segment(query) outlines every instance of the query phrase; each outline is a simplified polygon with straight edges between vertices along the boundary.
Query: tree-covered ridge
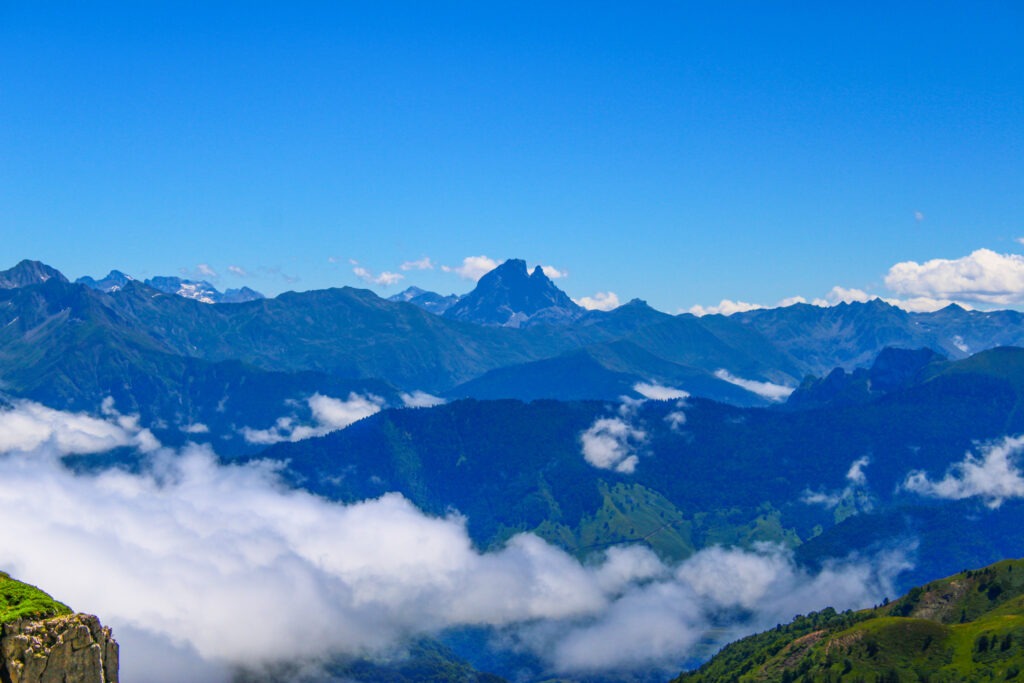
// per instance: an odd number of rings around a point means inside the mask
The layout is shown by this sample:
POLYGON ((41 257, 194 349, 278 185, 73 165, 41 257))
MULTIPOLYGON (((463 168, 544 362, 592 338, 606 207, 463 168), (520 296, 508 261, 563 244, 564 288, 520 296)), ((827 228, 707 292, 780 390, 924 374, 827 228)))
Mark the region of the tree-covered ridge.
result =
POLYGON ((793 622, 730 644, 698 670, 680 675, 673 683, 710 683, 739 681, 743 683, 829 683, 842 681, 870 683, 906 682, 949 683, 956 681, 995 681, 1018 680, 1024 665, 1024 560, 1007 560, 979 570, 968 571, 912 589, 902 599, 857 612, 836 613, 832 608, 795 618, 793 622))
POLYGON ((47 618, 60 615, 72 614, 72 610, 67 606, 53 599, 50 595, 35 587, 13 579, 6 573, 0 571, 0 624, 23 618, 47 618))

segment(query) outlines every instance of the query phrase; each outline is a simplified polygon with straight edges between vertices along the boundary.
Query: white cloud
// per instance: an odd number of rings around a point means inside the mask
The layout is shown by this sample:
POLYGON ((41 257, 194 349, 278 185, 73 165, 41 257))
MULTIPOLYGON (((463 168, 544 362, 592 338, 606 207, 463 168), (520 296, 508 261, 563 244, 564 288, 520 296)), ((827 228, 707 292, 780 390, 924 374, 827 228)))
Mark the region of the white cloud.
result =
POLYGON ((196 271, 200 276, 210 278, 217 278, 218 276, 217 272, 211 267, 205 263, 201 263, 196 266, 196 271))
POLYGON ((615 292, 598 292, 592 297, 583 297, 579 299, 573 299, 574 302, 585 309, 590 310, 610 311, 620 306, 619 300, 615 292))
POLYGON ((735 385, 772 401, 781 401, 787 398, 794 390, 795 388, 769 382, 764 382, 745 379, 735 376, 724 369, 719 369, 714 373, 715 377, 735 385))
POLYGON ((15 401, 10 409, 0 411, 0 454, 15 451, 27 452, 44 447, 53 448, 65 454, 90 454, 99 453, 122 447, 135 447, 145 450, 152 450, 157 444, 151 432, 138 426, 138 417, 121 415, 113 408, 113 400, 109 398, 103 402, 103 410, 109 419, 92 417, 82 413, 70 413, 51 409, 36 403, 25 401, 15 401))
POLYGON ((249 274, 243 267, 235 265, 228 265, 228 271, 233 275, 240 277, 247 277, 249 274))
POLYGON ((401 393, 400 397, 405 407, 412 408, 432 407, 446 403, 444 399, 420 390, 416 390, 411 393, 401 393))
POLYGON ((633 390, 648 399, 657 400, 664 400, 683 399, 689 397, 689 393, 683 390, 654 383, 650 383, 638 382, 633 386, 633 390))
MULTIPOLYGON (((110 469, 82 473, 66 468, 59 457, 83 449, 78 439, 22 439, 6 436, 18 446, 0 458, 0 504, 4 511, 4 533, 0 535, 0 569, 45 588, 77 609, 101 615, 122 643, 122 678, 160 683, 183 680, 207 683, 228 681, 231 667, 287 660, 314 661, 335 654, 368 655, 384 652, 411 637, 435 634, 448 627, 493 626, 522 634, 520 639, 561 672, 674 667, 693 656, 695 643, 722 642, 827 605, 840 609, 864 607, 894 593, 891 580, 905 564, 897 554, 830 564, 814 576, 797 567, 786 549, 764 545, 753 551, 707 548, 676 567, 665 566, 650 550, 637 547, 612 547, 599 562, 584 564, 533 535, 517 534, 500 551, 477 552, 461 516, 427 517, 398 493, 349 506, 286 487, 278 475, 280 463, 262 461, 222 465, 209 447, 190 445, 181 451, 159 448, 132 470, 110 469), (21 448, 27 443, 41 444, 30 452, 21 448)), ((29 425, 42 413, 61 431, 82 432, 80 415, 53 416, 36 404, 20 403, 10 413, 27 413, 29 425)), ((113 412, 103 422, 127 444, 144 430, 127 428, 113 412)), ((24 425, 17 415, 7 415, 8 424, 24 425)), ((83 431, 92 435, 99 427, 89 421, 83 431)))
POLYGON ((630 424, 626 419, 616 418, 599 418, 586 430, 580 436, 583 456, 587 463, 600 469, 607 469, 626 474, 633 473, 639 460, 635 450, 646 440, 646 433, 630 424))
POLYGON ((210 432, 209 427, 203 423, 194 423, 181 427, 181 431, 190 434, 205 434, 210 432))
POLYGON ((812 303, 817 306, 827 307, 835 306, 841 303, 864 303, 880 297, 869 294, 862 290, 854 288, 846 288, 837 285, 831 289, 824 299, 816 298, 812 303))
POLYGON ((406 261, 400 265, 400 269, 404 271, 417 270, 430 270, 434 269, 434 265, 429 257, 424 257, 416 261, 406 261))
POLYGON ((822 491, 816 492, 806 490, 801 497, 801 501, 806 504, 821 505, 829 509, 835 508, 842 503, 855 506, 857 510, 867 511, 873 507, 873 500, 866 490, 867 484, 867 478, 864 469, 870 462, 870 457, 863 456, 852 463, 846 474, 847 486, 839 491, 826 492, 822 491))
POLYGON ((925 215, 920 210, 914 212, 914 217, 915 221, 919 223, 924 221, 925 219, 925 215))
POLYGON ((1008 305, 1024 303, 1024 256, 1016 254, 1000 254, 987 249, 979 249, 967 256, 956 259, 935 259, 922 263, 910 261, 899 263, 891 267, 885 279, 886 286, 897 294, 935 299, 964 300, 997 305, 1008 305))
POLYGON ((499 265, 496 261, 486 256, 482 255, 480 256, 472 256, 464 258, 461 266, 454 267, 448 266, 442 266, 441 270, 445 272, 452 272, 467 280, 477 281, 484 275, 497 267, 499 265))
POLYGON ((541 265, 542 271, 548 278, 553 280, 568 277, 568 273, 549 265, 541 265))
POLYGON ((924 496, 957 500, 980 497, 989 508, 999 508, 1005 500, 1024 497, 1024 479, 1018 465, 1021 452, 1024 447, 1024 436, 1009 437, 982 447, 980 456, 970 452, 966 453, 964 460, 951 466, 940 481, 931 481, 925 471, 912 471, 903 482, 903 488, 924 496))
POLYGON ((354 265, 352 272, 363 281, 368 283, 386 287, 395 284, 405 278, 402 274, 385 271, 376 276, 370 271, 359 265, 354 265))
POLYGON ((317 393, 306 400, 311 413, 313 424, 301 424, 294 415, 278 418, 272 427, 265 429, 242 428, 241 433, 248 443, 268 445, 285 441, 294 442, 323 435, 346 427, 354 422, 379 412, 384 403, 382 398, 370 394, 361 395, 354 392, 344 401, 317 393))
POLYGON ((695 305, 690 308, 688 312, 696 316, 701 317, 707 315, 721 315, 728 316, 735 313, 766 308, 762 305, 739 301, 735 301, 724 299, 716 306, 710 306, 706 307, 699 305, 695 305))
POLYGON ((798 304, 806 304, 807 300, 801 296, 793 296, 782 299, 777 305, 779 308, 787 307, 798 304))

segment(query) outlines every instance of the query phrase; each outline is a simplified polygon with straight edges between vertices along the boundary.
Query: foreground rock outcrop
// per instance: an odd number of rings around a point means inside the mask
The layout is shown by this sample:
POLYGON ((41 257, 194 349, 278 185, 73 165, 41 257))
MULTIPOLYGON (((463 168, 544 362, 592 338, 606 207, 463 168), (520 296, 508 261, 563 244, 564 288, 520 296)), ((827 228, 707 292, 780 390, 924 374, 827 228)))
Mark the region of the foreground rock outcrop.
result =
POLYGON ((118 683, 118 645, 111 635, 110 629, 102 626, 97 617, 83 614, 72 614, 41 620, 21 619, 0 625, 0 683, 118 683))

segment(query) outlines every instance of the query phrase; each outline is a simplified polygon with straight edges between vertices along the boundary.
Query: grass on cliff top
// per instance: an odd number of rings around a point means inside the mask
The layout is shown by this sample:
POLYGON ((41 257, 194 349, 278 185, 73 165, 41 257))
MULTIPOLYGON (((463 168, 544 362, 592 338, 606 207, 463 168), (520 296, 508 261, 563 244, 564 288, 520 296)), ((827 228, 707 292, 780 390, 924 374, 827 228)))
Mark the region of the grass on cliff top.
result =
POLYGON ((69 607, 55 600, 46 593, 35 587, 13 579, 4 572, 0 572, 0 624, 23 618, 44 618, 73 613, 69 607))

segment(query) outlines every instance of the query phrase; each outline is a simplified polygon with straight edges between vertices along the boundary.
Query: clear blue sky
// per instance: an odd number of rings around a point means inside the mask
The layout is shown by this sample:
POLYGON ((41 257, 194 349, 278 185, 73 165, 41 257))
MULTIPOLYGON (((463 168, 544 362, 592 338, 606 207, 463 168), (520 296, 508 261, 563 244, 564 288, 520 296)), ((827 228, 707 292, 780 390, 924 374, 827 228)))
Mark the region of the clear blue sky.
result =
POLYGON ((1024 5, 1018 2, 942 3, 736 3, 364 2, 352 3, 0 2, 0 267, 24 258, 40 259, 74 277, 120 269, 141 278, 210 266, 221 289, 246 284, 266 292, 362 284, 349 259, 376 275, 389 270, 406 276, 398 285, 371 287, 385 296, 412 284, 446 293, 467 291, 473 284, 441 269, 400 272, 399 264, 428 257, 434 265, 458 266, 466 256, 518 257, 569 272, 558 284, 576 298, 608 290, 671 312, 728 298, 771 304, 787 296, 821 297, 835 285, 887 295, 884 277, 895 262, 962 258, 983 247, 1005 255, 1024 249, 1024 116, 1024 5))

